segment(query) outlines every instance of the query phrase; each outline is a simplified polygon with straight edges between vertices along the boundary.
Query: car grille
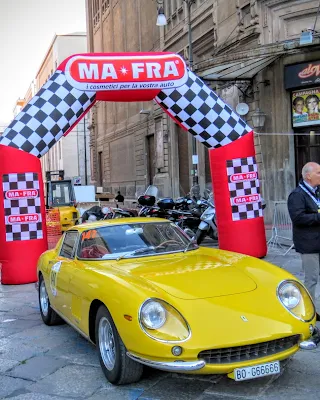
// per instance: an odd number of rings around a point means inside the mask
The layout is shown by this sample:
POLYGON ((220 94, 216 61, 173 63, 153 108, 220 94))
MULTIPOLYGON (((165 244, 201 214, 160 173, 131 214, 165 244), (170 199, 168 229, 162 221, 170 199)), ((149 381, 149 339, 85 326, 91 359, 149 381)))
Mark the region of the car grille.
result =
POLYGON ((256 344, 241 346, 217 349, 205 350, 199 353, 198 357, 210 364, 222 364, 231 363, 256 359, 272 355, 286 350, 298 344, 300 335, 295 335, 266 342, 256 344))
POLYGON ((72 215, 73 215, 73 219, 77 219, 78 217, 78 213, 77 212, 73 212, 72 215))

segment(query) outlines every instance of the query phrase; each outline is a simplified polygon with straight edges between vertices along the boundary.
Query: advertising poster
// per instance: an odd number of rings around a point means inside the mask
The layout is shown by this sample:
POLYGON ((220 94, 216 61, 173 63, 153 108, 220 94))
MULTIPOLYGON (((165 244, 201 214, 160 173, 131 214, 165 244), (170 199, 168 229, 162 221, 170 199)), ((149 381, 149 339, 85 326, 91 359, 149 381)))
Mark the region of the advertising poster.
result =
POLYGON ((309 126, 314 125, 320 125, 320 114, 319 110, 320 94, 320 87, 309 89, 292 91, 292 123, 293 127, 309 126))

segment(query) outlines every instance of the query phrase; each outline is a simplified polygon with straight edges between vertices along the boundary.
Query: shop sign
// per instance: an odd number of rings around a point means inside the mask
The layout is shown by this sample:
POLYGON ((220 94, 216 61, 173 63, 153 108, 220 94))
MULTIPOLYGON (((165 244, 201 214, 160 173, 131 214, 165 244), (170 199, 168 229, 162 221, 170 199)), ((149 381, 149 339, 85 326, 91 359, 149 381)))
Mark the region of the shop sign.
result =
POLYGON ((313 61, 315 62, 301 63, 303 64, 290 65, 285 67, 285 89, 297 88, 305 86, 308 86, 320 83, 320 61, 313 61))

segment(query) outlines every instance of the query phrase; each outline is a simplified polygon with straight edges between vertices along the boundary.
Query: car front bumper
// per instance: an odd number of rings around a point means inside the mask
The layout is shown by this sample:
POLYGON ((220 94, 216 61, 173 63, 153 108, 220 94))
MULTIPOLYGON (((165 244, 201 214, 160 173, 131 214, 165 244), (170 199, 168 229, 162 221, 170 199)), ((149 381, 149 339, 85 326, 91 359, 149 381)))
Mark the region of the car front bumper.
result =
POLYGON ((202 360, 198 360, 190 362, 178 361, 168 362, 164 362, 149 360, 133 354, 128 352, 127 351, 127 356, 133 360, 140 363, 150 367, 165 371, 174 372, 184 372, 197 371, 203 368, 207 364, 202 360))
POLYGON ((310 339, 300 342, 299 347, 303 350, 312 350, 316 349, 320 342, 320 332, 318 328, 316 326, 310 339))

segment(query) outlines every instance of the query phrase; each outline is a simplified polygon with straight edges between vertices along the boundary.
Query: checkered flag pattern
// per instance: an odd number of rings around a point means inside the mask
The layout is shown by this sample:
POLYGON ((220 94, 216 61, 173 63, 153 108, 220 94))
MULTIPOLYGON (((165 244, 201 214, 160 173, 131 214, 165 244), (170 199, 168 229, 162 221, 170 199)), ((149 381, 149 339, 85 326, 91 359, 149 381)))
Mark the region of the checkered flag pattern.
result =
POLYGON ((189 71, 189 77, 185 85, 175 89, 168 89, 162 90, 155 100, 168 114, 192 134, 199 141, 209 148, 217 148, 231 143, 252 130, 231 108, 227 105, 199 78, 193 72, 189 71))
POLYGON ((16 117, 4 132, 0 140, 0 144, 17 148, 26 152, 34 155, 39 158, 48 152, 51 147, 59 140, 95 101, 96 92, 86 92, 75 89, 67 82, 65 75, 62 71, 56 71, 35 96, 30 101, 16 117))
POLYGON ((232 217, 233 221, 236 221, 255 218, 262 217, 262 206, 260 192, 260 186, 258 176, 258 171, 255 157, 250 157, 246 158, 239 158, 231 160, 227 160, 227 167, 228 183, 230 194, 230 199, 232 211, 232 217))
POLYGON ((13 173, 9 174, 3 175, 4 209, 5 216, 6 238, 7 242, 39 239, 43 239, 43 233, 41 211, 41 201, 39 191, 39 183, 38 174, 34 173, 13 173), (23 223, 18 221, 26 220, 26 216, 31 216, 35 221, 25 222, 23 223), (37 197, 28 195, 34 188, 37 195, 37 197), (12 191, 12 198, 8 199, 6 195, 7 191, 12 191), (17 193, 26 197, 24 198, 15 199, 14 196, 17 196, 17 193))

